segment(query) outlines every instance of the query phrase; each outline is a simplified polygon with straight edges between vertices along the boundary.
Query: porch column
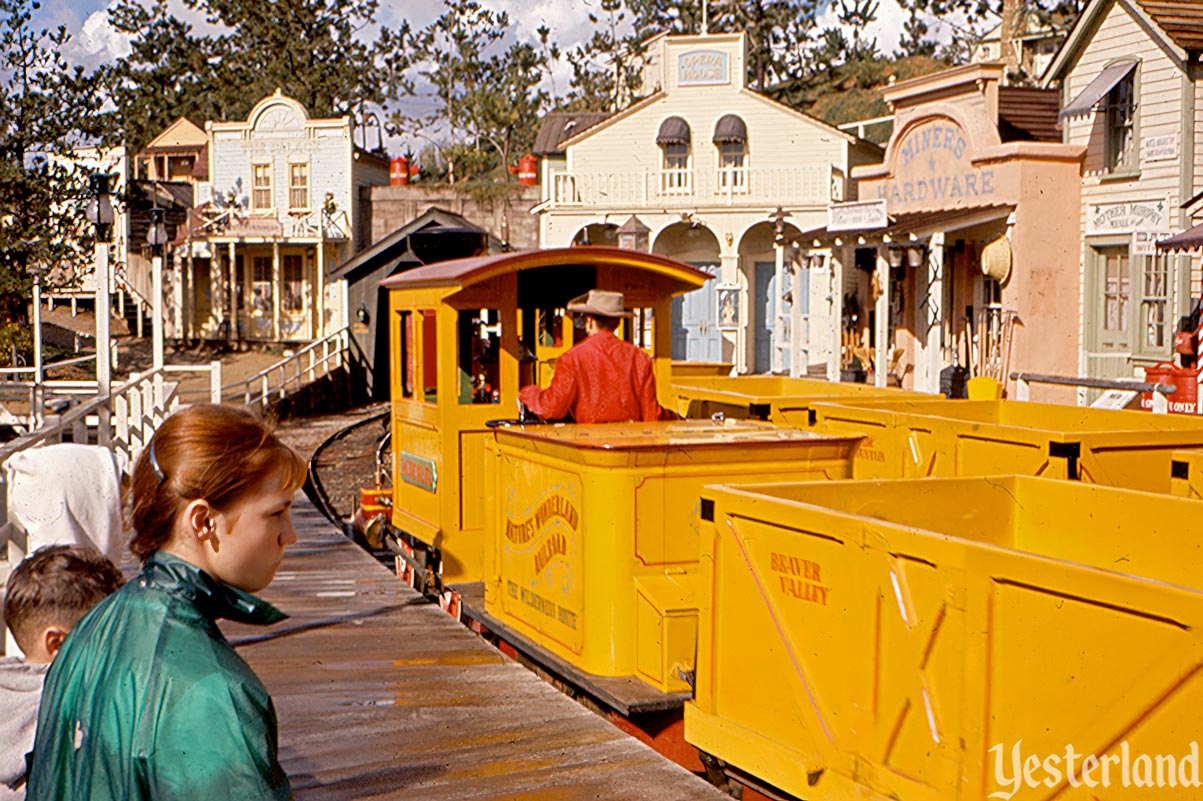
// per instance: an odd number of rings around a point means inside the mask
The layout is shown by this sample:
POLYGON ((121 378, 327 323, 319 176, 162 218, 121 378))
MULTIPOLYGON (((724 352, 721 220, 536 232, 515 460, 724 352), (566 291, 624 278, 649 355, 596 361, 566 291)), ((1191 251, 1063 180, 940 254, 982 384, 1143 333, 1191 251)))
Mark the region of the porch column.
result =
MULTIPOLYGON (((184 283, 183 262, 176 251, 172 257, 173 281, 172 299, 173 309, 172 313, 173 327, 173 336, 178 339, 184 339, 183 324, 184 283)), ((190 243, 188 246, 190 252, 190 243)))
POLYGON ((232 240, 228 245, 228 290, 227 294, 229 309, 229 324, 227 334, 227 341, 236 340, 237 336, 238 315, 237 306, 237 280, 235 244, 232 240))
POLYGON ((316 247, 316 272, 315 283, 316 289, 315 306, 316 318, 313 339, 319 339, 328 333, 325 329, 325 263, 324 240, 319 240, 316 247))
POLYGON ((803 329, 800 299, 803 295, 802 286, 803 281, 809 282, 810 274, 808 269, 803 269, 799 264, 796 249, 789 270, 791 277, 791 290, 789 360, 789 375, 794 378, 804 375, 808 367, 809 356, 812 352, 809 347, 809 330, 803 329), (805 344, 807 348, 805 359, 803 348, 805 344))
POLYGON ((211 261, 209 274, 210 292, 210 307, 208 323, 213 332, 213 338, 217 337, 222 323, 228 320, 228 314, 225 308, 226 304, 224 288, 224 264, 221 257, 223 252, 214 241, 210 245, 211 261))
POLYGON ((843 250, 837 243, 832 248, 828 257, 829 265, 829 287, 826 300, 828 309, 829 328, 831 332, 831 346, 827 361, 827 380, 835 382, 841 381, 841 372, 843 337, 842 305, 843 267, 842 258, 843 250))
POLYGON ((194 255, 194 249, 193 242, 189 239, 187 243, 187 290, 184 295, 186 306, 182 309, 184 332, 184 337, 190 339, 199 335, 195 328, 196 289, 194 255))
MULTIPOLYGON (((738 285, 740 310, 739 325, 735 330, 720 330, 720 339, 726 342, 731 342, 733 349, 733 359, 736 376, 748 372, 748 360, 746 352, 748 338, 745 335, 749 327, 748 320, 747 285, 742 279, 739 256, 737 253, 732 255, 721 254, 718 282, 738 285)), ((717 316, 714 321, 717 325, 717 316)))
MULTIPOLYGON (((784 256, 784 249, 781 242, 774 241, 775 273, 773 306, 774 314, 774 347, 771 356, 771 368, 773 372, 780 373, 788 368, 785 357, 789 353, 792 362, 792 355, 795 349, 793 341, 786 341, 785 334, 783 299, 785 283, 784 256)), ((796 332, 791 327, 791 340, 797 339, 796 332)))
POLYGON ((923 383, 915 385, 917 390, 935 393, 939 391, 939 374, 943 365, 942 342, 942 329, 945 313, 943 308, 944 252, 944 232, 937 232, 932 235, 928 245, 926 269, 926 296, 920 300, 921 306, 916 317, 925 333, 917 338, 925 342, 924 359, 915 361, 924 365, 923 383))
POLYGON ((280 247, 279 240, 273 240, 272 285, 272 326, 273 338, 276 342, 281 340, 281 296, 284 290, 281 278, 281 272, 280 247))
POLYGON ((875 387, 884 388, 888 383, 888 371, 890 351, 889 335, 890 281, 887 247, 883 242, 876 247, 876 267, 875 276, 878 287, 878 294, 875 307, 875 387))

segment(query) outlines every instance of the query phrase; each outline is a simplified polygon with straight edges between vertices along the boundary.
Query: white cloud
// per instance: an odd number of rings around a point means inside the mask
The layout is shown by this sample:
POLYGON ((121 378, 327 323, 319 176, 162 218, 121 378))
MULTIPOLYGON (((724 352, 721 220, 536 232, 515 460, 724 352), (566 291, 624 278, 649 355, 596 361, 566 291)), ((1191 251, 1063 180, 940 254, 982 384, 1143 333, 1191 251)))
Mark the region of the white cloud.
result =
MULTIPOLYGON (((876 38, 878 52, 885 55, 891 55, 898 49, 903 32, 903 25, 908 16, 895 0, 881 0, 874 21, 866 27, 865 35, 871 39, 876 38)), ((819 30, 839 26, 837 10, 832 2, 816 19, 819 30)), ((852 29, 846 27, 845 32, 850 38, 852 29)))
POLYGON ((76 57, 82 60, 116 61, 128 55, 131 49, 129 37, 114 30, 108 22, 107 9, 94 12, 89 15, 72 41, 76 49, 76 57))

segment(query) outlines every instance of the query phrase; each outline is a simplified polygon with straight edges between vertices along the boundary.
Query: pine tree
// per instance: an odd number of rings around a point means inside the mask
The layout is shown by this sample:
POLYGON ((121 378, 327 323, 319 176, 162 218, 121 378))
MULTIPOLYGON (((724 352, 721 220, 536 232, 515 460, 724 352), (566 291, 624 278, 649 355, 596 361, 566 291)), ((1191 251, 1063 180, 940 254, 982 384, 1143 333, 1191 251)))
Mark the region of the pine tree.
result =
POLYGON ((94 138, 104 123, 99 111, 102 101, 95 76, 87 74, 81 67, 70 67, 62 52, 70 39, 64 27, 52 30, 32 25, 32 14, 39 6, 26 0, 0 0, 0 365, 9 363, 14 345, 27 345, 28 330, 22 328, 34 270, 87 264, 91 230, 78 212, 86 195, 86 175, 63 162, 52 158, 94 138))
POLYGON ((594 29, 589 39, 569 52, 566 57, 573 71, 567 108, 578 111, 615 111, 634 101, 640 93, 653 88, 641 86, 644 51, 643 39, 656 31, 655 23, 644 20, 638 21, 633 30, 627 16, 630 12, 622 0, 600 0, 600 12, 590 11, 587 16, 594 29), (638 34, 639 29, 644 31, 644 37, 638 34))
POLYGON ((119 113, 119 124, 113 133, 136 152, 176 117, 186 116, 201 120, 244 119, 255 102, 277 90, 300 101, 315 118, 355 114, 366 104, 379 104, 404 83, 408 57, 399 44, 406 32, 381 29, 375 42, 362 41, 360 30, 374 25, 378 0, 183 0, 188 8, 201 12, 217 27, 214 33, 198 34, 190 24, 172 16, 166 0, 144 6, 141 0, 120 0, 110 11, 110 22, 116 31, 131 36, 131 55, 111 67, 107 75, 119 113))
POLYGON ((530 147, 548 94, 539 87, 547 73, 549 57, 558 54, 547 33, 541 32, 539 46, 526 42, 507 42, 511 25, 508 15, 481 5, 477 0, 444 0, 445 12, 427 27, 411 33, 406 39, 406 48, 419 76, 409 88, 410 95, 422 96, 429 111, 417 114, 395 110, 390 117, 390 131, 425 140, 438 154, 450 182, 484 176, 508 163, 512 155, 530 147))

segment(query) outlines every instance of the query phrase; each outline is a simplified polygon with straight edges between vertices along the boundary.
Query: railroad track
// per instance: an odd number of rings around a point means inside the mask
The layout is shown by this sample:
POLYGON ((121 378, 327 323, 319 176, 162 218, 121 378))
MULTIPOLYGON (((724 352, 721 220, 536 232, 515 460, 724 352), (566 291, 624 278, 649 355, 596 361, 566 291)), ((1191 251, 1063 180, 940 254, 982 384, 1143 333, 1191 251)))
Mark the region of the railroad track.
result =
POLYGON ((340 429, 320 442, 313 451, 308 463, 307 493, 320 512, 341 530, 354 513, 358 500, 358 488, 372 486, 375 481, 379 454, 382 444, 386 444, 389 434, 387 427, 389 408, 386 404, 381 410, 371 412, 366 416, 340 429))

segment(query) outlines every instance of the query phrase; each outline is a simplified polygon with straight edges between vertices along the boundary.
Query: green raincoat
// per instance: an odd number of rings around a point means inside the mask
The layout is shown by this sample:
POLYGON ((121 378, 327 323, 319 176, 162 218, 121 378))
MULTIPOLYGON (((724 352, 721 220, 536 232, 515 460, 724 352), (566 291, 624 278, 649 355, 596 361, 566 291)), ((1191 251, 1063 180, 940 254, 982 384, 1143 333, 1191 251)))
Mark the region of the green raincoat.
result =
POLYGON ((256 624, 274 623, 286 617, 265 601, 223 584, 179 558, 158 551, 147 559, 141 575, 91 611, 71 632, 46 678, 28 787, 29 801, 88 799, 92 801, 259 799, 289 799, 290 785, 277 759, 277 720, 271 698, 253 671, 236 653, 214 623, 221 618, 256 624))

